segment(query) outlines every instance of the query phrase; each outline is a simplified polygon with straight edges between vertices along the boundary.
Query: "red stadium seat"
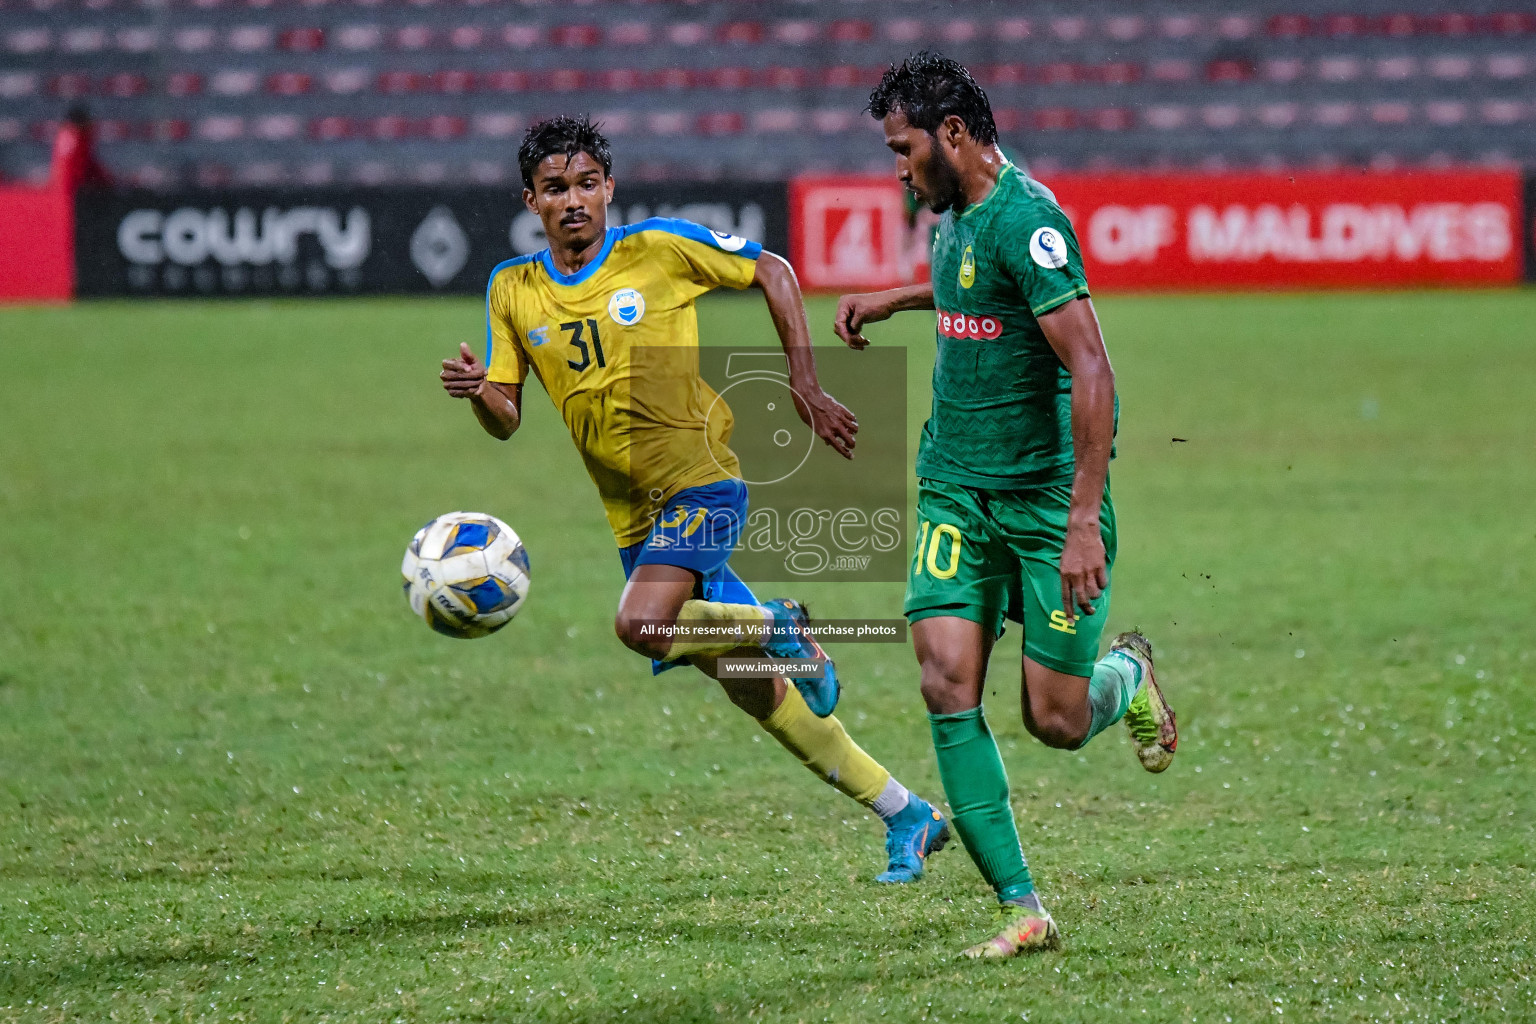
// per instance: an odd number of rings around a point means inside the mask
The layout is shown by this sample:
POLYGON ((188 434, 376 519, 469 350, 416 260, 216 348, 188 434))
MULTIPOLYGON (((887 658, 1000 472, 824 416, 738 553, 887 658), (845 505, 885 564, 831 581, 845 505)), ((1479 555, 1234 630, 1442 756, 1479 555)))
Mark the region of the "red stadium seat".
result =
POLYGON ((853 65, 837 65, 824 69, 821 74, 821 85, 830 88, 870 88, 879 82, 883 69, 879 68, 864 68, 853 65))
POLYGON ((1378 19, 1376 27, 1378 33, 1388 37, 1400 38, 1414 35, 1418 28, 1418 19, 1410 14, 1399 13, 1386 15, 1378 19))
POLYGON ((91 81, 89 76, 81 73, 67 73, 54 76, 49 82, 49 93, 61 99, 74 99, 88 95, 91 91, 91 81))
POLYGON ((572 92, 579 91, 585 88, 588 76, 583 70, 571 68, 561 68, 550 72, 544 76, 544 87, 548 90, 558 92, 572 92))
POLYGON ((1025 64, 1016 62, 992 65, 982 69, 982 77, 987 84, 997 86, 1022 85, 1027 83, 1029 70, 1025 64))
POLYGON ((1077 124, 1077 112, 1069 107, 1045 107, 1032 110, 1030 118, 1031 126, 1038 131, 1061 131, 1073 129, 1077 124))
POLYGON ((954 19, 941 23, 938 33, 945 43, 956 45, 968 43, 979 37, 981 32, 980 26, 975 21, 967 19, 954 19))
POLYGON ((855 44, 868 42, 874 38, 875 30, 873 23, 862 19, 843 19, 832 22, 827 29, 827 36, 832 42, 840 44, 855 44))
POLYGON ((1051 34, 1054 38, 1066 42, 1077 42, 1087 37, 1090 33, 1092 24, 1088 18, 1078 15, 1051 18, 1049 25, 1051 34))
POLYGON ((203 90, 203 80, 201 75, 190 72, 173 72, 167 76, 165 83, 165 91, 167 95, 175 97, 186 97, 198 95, 203 90))
POLYGON ((433 44, 435 37, 435 32, 430 26, 419 24, 397 27, 392 34, 392 44, 397 49, 407 51, 421 50, 429 47, 433 44))
POLYGON ((666 34, 668 43, 674 46, 683 47, 697 47, 707 42, 710 37, 709 28, 701 22, 690 21, 673 23, 667 26, 666 34))
POLYGON ((1070 84, 1081 81, 1083 77, 1078 66, 1070 62, 1056 61, 1041 66, 1036 69, 1035 79, 1041 84, 1048 85, 1061 85, 1070 84))
POLYGON ((1268 19, 1265 29, 1267 35, 1277 38, 1299 38, 1310 34, 1313 28, 1311 20, 1305 15, 1299 14, 1274 15, 1268 19))
POLYGON ((1027 119, 1023 111, 1010 107, 994 108, 994 121, 1000 132, 1013 132, 1021 130, 1027 125, 1027 119))
POLYGON ((121 72, 107 76, 101 81, 99 92, 104 95, 122 99, 137 97, 147 92, 148 84, 145 75, 129 72, 121 72))
POLYGON ((499 92, 525 92, 530 90, 532 84, 531 77, 527 72, 507 70, 485 72, 481 77, 481 85, 487 90, 499 92))
POLYGON ((1248 15, 1236 14, 1229 14, 1219 17, 1216 23, 1216 33, 1220 38, 1228 40, 1239 40, 1246 39, 1254 35, 1258 29, 1258 25, 1255 19, 1248 15))
POLYGON ((1193 81, 1196 76, 1195 66, 1192 61, 1177 59, 1167 59, 1155 62, 1151 68, 1151 76, 1155 81, 1174 83, 1183 83, 1193 81))
POLYGON ((430 77, 430 88, 435 92, 443 94, 456 95, 472 92, 476 86, 476 73, 464 70, 445 70, 433 73, 430 77))
POLYGON ((317 26, 285 29, 277 37, 278 46, 282 49, 294 52, 313 52, 322 49, 325 44, 325 31, 317 26))
POLYGON ((1424 31, 1434 34, 1450 36, 1465 36, 1474 34, 1477 30, 1477 20, 1472 14, 1456 13, 1448 13, 1423 18, 1420 23, 1424 31))
POLYGON ((1324 34, 1334 38, 1355 37, 1367 34, 1371 28, 1371 22, 1367 16, 1358 14, 1335 14, 1324 17, 1322 26, 1324 34))
POLYGON ((1092 110, 1087 115, 1087 121, 1090 126, 1101 131, 1122 131, 1132 129, 1135 125, 1135 115, 1130 109, 1122 107, 1111 107, 1092 110))
POLYGON ((593 82, 596 87, 615 92, 634 92, 642 90, 645 86, 645 75, 635 68, 610 68, 597 74, 593 82))
POLYGON ((915 42, 922 39, 926 35, 927 29, 922 21, 910 18, 897 18, 885 23, 884 30, 886 38, 893 42, 905 44, 915 42))
POLYGON ((357 127, 350 118, 341 116, 332 115, 314 118, 309 125, 309 135, 317 141, 339 141, 354 137, 357 133, 357 127))
POLYGON ((1141 65, 1127 61, 1111 61, 1101 64, 1087 66, 1081 69, 1087 81, 1111 85, 1125 85, 1132 84, 1141 78, 1142 70, 1141 65))
POLYGON ((803 89, 809 85, 810 78, 809 74, 805 68, 784 66, 771 66, 762 73, 762 81, 765 86, 778 89, 803 89))
POLYGON ((1504 35, 1525 35, 1536 33, 1536 13, 1528 12, 1512 12, 1492 14, 1485 17, 1484 23, 1489 34, 1504 35))
POLYGON ((722 24, 715 35, 720 43, 739 45, 753 45, 761 43, 765 35, 765 25, 760 21, 733 21, 722 24))
POLYGON ((96 141, 104 143, 112 143, 126 141, 134 137, 136 126, 131 122, 119 119, 107 118, 95 121, 94 125, 96 141))
POLYGON ((693 88, 696 84, 696 77, 694 72, 687 68, 674 66, 662 69, 652 74, 650 78, 654 87, 674 91, 679 91, 693 88))
POLYGON ((464 116, 439 114, 427 117, 422 126, 423 133, 429 138, 441 141, 445 141, 460 138, 466 134, 468 125, 464 116))
POLYGON ((709 70, 702 73, 702 81, 708 87, 714 89, 735 90, 748 88, 752 86, 755 77, 751 68, 742 66, 727 66, 709 70))
POLYGON ((1161 35, 1167 38, 1178 39, 1192 38, 1199 35, 1203 28, 1202 20, 1196 15, 1174 14, 1164 16, 1159 19, 1158 27, 1161 35))
POLYGON ((709 112, 700 115, 697 124, 697 132, 701 135, 713 137, 740 134, 745 128, 745 118, 740 112, 709 112))
POLYGON ((366 135, 371 138, 383 141, 394 141, 406 138, 417 133, 418 125, 411 119, 402 115, 391 114, 370 118, 366 124, 366 135))
POLYGON ((586 48, 599 45, 602 40, 602 30, 595 24, 584 23, 555 26, 550 32, 550 40, 553 45, 568 48, 586 48))
POLYGON ((190 124, 184 119, 170 118, 153 121, 150 125, 150 135, 153 140, 159 142, 178 142, 187 139, 190 134, 190 124))
POLYGON ((1250 60, 1236 58, 1220 58, 1209 62, 1206 67, 1206 79, 1214 83, 1235 83, 1249 81, 1255 77, 1257 71, 1250 60))
POLYGON ((306 73, 289 71, 271 74, 266 78, 265 87, 266 91, 275 95, 288 96, 304 95, 311 91, 313 83, 312 76, 306 73))
POLYGON ((1409 123, 1412 119, 1414 110, 1412 104, 1399 101, 1383 101, 1371 104, 1369 111, 1370 119, 1377 124, 1392 125, 1401 125, 1409 123))
POLYGON ((377 90, 382 93, 393 95, 410 94, 424 91, 428 83, 427 75, 418 72, 397 70, 381 72, 377 77, 377 90))

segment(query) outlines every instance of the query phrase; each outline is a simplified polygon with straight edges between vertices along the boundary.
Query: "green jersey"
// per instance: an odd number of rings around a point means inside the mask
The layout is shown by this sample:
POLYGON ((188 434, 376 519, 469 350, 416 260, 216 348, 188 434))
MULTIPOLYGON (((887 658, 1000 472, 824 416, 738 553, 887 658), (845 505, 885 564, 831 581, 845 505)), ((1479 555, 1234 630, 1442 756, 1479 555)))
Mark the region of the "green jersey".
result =
POLYGON ((932 279, 937 318, 937 351, 932 384, 932 411, 921 436, 916 475, 978 488, 1005 490, 1069 483, 1075 470, 1071 429, 1071 376, 1045 338, 1036 318, 1089 293, 1074 231, 1051 192, 1012 165, 1005 163, 991 192, 981 202, 942 216, 932 254, 932 279))

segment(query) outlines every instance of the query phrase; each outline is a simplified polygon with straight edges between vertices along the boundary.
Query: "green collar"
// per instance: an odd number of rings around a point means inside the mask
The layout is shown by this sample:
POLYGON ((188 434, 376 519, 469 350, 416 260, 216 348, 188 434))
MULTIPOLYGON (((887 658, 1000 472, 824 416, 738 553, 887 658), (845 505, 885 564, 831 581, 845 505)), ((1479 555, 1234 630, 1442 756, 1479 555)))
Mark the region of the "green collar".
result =
POLYGON ((1005 174, 1015 169, 1014 165, 1005 159, 993 186, 981 200, 968 206, 957 214, 957 219, 963 219, 988 205, 999 191, 1005 174))

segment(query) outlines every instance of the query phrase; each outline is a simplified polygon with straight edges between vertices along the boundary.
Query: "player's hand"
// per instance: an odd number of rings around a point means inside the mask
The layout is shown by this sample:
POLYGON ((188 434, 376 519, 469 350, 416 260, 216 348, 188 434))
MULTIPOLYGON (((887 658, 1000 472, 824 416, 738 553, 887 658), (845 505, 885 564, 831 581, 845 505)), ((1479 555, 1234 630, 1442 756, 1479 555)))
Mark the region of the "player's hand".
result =
POLYGON ((1062 606, 1069 620, 1075 620, 1079 610, 1085 615, 1092 615, 1095 611, 1094 601, 1102 595, 1108 584, 1105 549, 1097 522, 1083 527, 1069 526, 1066 537, 1060 567, 1062 594, 1062 606))
POLYGON ((814 389, 797 389, 793 391, 797 411, 801 417, 822 440, 847 459, 852 459, 858 428, 857 419, 851 411, 818 387, 814 389))
POLYGON ((861 333, 863 325, 888 319, 892 314, 880 293, 861 293, 841 296, 834 321, 834 331, 847 346, 856 350, 862 350, 871 343, 861 333))
POLYGON ((479 394, 486 379, 486 368, 479 361, 467 344, 461 343, 459 358, 443 360, 440 377, 444 387, 450 396, 457 398, 471 398, 479 394))

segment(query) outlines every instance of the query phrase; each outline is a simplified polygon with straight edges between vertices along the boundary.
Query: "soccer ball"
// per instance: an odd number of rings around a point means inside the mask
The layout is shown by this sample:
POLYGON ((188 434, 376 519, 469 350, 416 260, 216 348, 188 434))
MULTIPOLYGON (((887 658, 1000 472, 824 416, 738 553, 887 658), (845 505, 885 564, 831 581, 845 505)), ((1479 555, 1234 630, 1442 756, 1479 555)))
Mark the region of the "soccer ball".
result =
POLYGON ((479 638, 499 630, 516 615, 525 601, 530 583, 528 554, 516 533, 505 523, 491 515, 469 512, 454 512, 437 517, 421 528, 411 540, 402 565, 403 589, 412 612, 441 634, 457 638, 479 638))

